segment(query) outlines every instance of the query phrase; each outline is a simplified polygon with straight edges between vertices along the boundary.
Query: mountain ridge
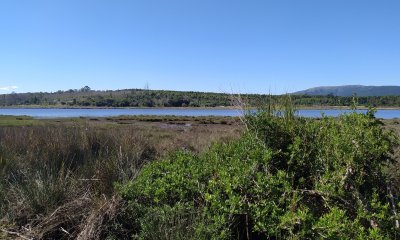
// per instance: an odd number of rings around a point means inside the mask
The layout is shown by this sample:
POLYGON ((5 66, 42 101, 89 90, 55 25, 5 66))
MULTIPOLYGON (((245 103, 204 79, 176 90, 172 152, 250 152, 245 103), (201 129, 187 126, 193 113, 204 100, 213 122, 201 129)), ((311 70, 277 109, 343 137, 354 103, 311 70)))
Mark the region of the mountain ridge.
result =
POLYGON ((400 86, 377 86, 355 85, 344 85, 340 86, 325 86, 315 87, 292 93, 294 95, 313 95, 318 96, 331 95, 344 97, 351 96, 355 94, 358 96, 400 96, 400 86))

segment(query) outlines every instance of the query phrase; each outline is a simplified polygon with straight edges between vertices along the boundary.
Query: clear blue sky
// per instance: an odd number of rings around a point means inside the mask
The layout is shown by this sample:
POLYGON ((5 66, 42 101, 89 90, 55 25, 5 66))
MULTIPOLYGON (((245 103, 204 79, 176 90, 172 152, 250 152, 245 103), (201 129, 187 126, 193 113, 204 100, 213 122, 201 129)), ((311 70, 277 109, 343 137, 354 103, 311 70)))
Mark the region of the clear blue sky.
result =
POLYGON ((400 0, 274 0, 157 0, 0 0, 0 92, 55 91, 61 89, 80 88, 87 85, 94 89, 144 88, 147 82, 151 89, 166 89, 226 92, 283 93, 321 85, 361 84, 368 85, 400 85, 400 0))

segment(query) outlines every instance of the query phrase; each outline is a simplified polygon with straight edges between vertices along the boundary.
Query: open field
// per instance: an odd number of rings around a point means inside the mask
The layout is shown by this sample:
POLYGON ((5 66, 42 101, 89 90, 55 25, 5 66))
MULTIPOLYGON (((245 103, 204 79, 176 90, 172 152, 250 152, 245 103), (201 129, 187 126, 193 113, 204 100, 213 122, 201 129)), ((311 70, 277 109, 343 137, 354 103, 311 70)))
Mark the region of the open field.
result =
MULTIPOLYGON (((112 136, 117 139, 127 137, 127 132, 133 137, 140 137, 153 144, 161 155, 180 148, 185 148, 195 152, 199 152, 210 145, 213 142, 225 139, 234 138, 239 136, 242 129, 241 123, 238 118, 224 117, 185 117, 163 116, 125 116, 105 118, 82 118, 60 119, 35 119, 28 117, 0 116, 0 124, 1 130, 15 132, 40 131, 63 131, 67 132, 72 131, 97 132, 108 136, 112 136)), ((18 141, 8 136, 9 141, 18 141)), ((52 136, 48 136, 50 140, 52 136)))

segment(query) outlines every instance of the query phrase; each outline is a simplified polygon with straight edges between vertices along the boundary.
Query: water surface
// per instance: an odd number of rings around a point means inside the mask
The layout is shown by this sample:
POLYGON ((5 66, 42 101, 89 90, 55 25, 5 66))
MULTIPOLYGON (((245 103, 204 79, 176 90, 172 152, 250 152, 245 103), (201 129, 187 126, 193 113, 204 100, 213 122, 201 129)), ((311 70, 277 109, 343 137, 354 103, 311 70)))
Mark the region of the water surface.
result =
MULTIPOLYGON (((0 115, 28 116, 36 118, 62 118, 85 117, 109 117, 125 115, 131 116, 146 115, 164 115, 187 116, 239 116, 243 114, 242 111, 234 109, 195 109, 181 108, 183 109, 175 108, 171 109, 167 108, 145 108, 123 109, 74 109, 40 108, 0 108, 0 115)), ((322 115, 335 117, 346 112, 351 112, 351 110, 335 110, 331 109, 327 110, 303 109, 304 110, 298 110, 298 115, 306 117, 321 117, 322 115)), ((387 119, 400 118, 400 110, 378 110, 376 114, 377 118, 387 119)), ((366 110, 357 110, 357 112, 366 112, 366 110)))

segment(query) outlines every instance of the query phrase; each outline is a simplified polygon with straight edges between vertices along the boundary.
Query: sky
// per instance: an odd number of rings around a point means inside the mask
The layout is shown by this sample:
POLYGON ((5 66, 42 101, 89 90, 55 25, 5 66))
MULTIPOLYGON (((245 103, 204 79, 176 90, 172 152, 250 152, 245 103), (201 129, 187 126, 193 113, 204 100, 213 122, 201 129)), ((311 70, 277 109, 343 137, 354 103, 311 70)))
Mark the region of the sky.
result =
POLYGON ((400 0, 189 0, 0 0, 0 93, 17 92, 30 92, 78 89, 86 85, 97 90, 139 88, 202 91, 233 93, 265 93, 280 94, 318 86, 329 86, 354 84, 371 85, 400 85, 400 0))

